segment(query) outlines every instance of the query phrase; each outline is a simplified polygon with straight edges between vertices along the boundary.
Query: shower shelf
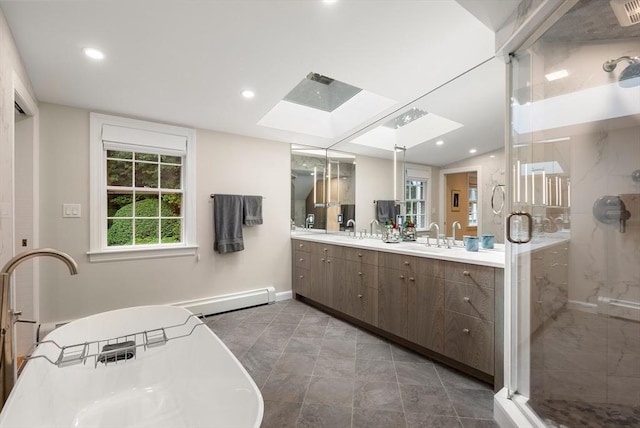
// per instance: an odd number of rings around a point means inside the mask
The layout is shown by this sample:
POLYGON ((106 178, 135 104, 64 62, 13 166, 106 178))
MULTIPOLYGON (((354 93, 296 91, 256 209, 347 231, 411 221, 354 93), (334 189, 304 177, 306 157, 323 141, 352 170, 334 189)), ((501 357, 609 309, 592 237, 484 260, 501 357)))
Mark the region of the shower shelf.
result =
POLYGON ((191 318, 201 318, 204 314, 193 314, 188 316, 183 323, 124 335, 112 338, 62 346, 52 340, 47 340, 36 343, 25 360, 31 360, 39 358, 43 358, 51 364, 61 367, 73 366, 81 363, 85 365, 87 361, 92 361, 95 369, 100 362, 106 365, 112 363, 125 362, 130 359, 136 359, 136 352, 139 348, 144 351, 148 349, 165 345, 169 341, 190 336, 197 327, 205 325, 202 321, 194 325, 187 333, 174 336, 166 334, 186 325, 191 318), (32 355, 40 345, 45 346, 53 345, 59 349, 58 357, 54 360, 45 355, 32 355))

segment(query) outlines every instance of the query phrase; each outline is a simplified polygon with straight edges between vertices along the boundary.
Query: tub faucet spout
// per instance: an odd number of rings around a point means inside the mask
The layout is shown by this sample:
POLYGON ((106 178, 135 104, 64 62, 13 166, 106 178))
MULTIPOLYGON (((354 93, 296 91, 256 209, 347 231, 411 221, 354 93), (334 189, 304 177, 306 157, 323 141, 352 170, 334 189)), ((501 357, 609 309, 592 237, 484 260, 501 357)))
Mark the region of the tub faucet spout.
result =
POLYGON ((47 248, 42 248, 24 252, 15 256, 6 263, 0 271, 0 310, 1 314, 0 321, 0 346, 4 348, 4 353, 0 367, 0 378, 4 386, 0 390, 0 401, 4 403, 17 377, 17 372, 15 368, 15 359, 12 352, 7 350, 6 343, 12 343, 11 349, 15 349, 15 339, 12 334, 13 324, 17 322, 22 312, 10 307, 9 296, 10 279, 13 272, 23 261, 42 256, 50 256, 58 259, 65 263, 72 275, 78 274, 77 265, 74 259, 67 254, 58 250, 47 248))

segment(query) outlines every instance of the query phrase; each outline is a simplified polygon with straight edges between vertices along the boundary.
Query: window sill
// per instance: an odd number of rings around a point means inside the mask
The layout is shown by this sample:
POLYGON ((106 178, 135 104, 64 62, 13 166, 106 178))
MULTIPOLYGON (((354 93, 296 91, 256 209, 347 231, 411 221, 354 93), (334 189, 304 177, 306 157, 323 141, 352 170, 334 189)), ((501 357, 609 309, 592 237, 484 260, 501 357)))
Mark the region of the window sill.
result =
POLYGON ((114 249, 94 251, 88 252, 89 262, 104 262, 147 259, 186 256, 194 256, 197 252, 199 246, 181 246, 177 247, 149 248, 114 249))

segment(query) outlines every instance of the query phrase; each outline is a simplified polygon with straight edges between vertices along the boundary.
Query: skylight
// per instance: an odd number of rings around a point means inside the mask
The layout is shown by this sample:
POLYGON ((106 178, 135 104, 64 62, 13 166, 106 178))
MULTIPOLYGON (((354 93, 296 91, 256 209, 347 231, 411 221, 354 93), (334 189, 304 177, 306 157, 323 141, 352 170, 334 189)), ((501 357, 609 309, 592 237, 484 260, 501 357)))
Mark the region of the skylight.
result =
POLYGON ((320 74, 311 72, 267 113, 258 121, 257 125, 329 139, 342 135, 396 104, 396 101, 373 93, 357 87, 320 74))
POLYGON ((440 137, 445 134, 463 126, 462 124, 431 113, 415 108, 413 108, 400 114, 394 118, 358 137, 350 141, 353 143, 375 148, 386 150, 393 151, 395 146, 409 148, 433 139, 440 137))
POLYGON ((283 100, 328 112, 332 112, 349 100, 362 90, 362 89, 316 73, 310 73, 283 98, 283 100))

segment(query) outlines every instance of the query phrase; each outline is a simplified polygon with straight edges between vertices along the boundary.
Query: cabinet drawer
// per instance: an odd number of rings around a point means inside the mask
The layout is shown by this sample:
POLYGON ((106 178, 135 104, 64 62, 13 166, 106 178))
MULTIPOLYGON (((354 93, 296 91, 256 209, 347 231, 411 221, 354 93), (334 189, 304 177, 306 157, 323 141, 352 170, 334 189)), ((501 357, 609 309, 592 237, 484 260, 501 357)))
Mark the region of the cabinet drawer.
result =
POLYGON ((374 265, 378 265, 378 251, 366 250, 355 248, 345 247, 345 258, 350 261, 359 262, 366 264, 374 265))
POLYGON ((445 310, 445 355, 462 363, 475 368, 490 375, 494 374, 494 323, 487 321, 445 310))
POLYGON ((306 297, 311 297, 312 283, 312 278, 310 274, 309 270, 297 267, 294 270, 292 286, 294 293, 299 294, 306 297))
POLYGON ((305 269, 309 269, 312 255, 313 254, 301 251, 296 251, 294 255, 294 266, 297 267, 305 269))
POLYGON ((451 262, 445 262, 445 279, 452 281, 468 284, 473 284, 485 287, 494 288, 495 274, 493 267, 451 262))
POLYGON ((370 287, 377 289, 378 287, 378 267, 375 265, 365 264, 353 261, 346 261, 346 281, 357 284, 370 287))
POLYGON ((353 283, 347 283, 346 310, 347 314, 362 321, 374 326, 378 325, 377 319, 378 303, 377 289, 353 283))
POLYGON ((384 268, 394 269, 399 271, 403 271, 407 273, 417 273, 417 262, 418 258, 412 256, 408 256, 399 254, 380 252, 378 257, 379 259, 379 265, 384 268))
POLYGON ((317 243, 306 241, 298 240, 294 240, 293 243, 293 247, 294 251, 302 251, 310 253, 314 253, 318 251, 317 248, 317 243))
POLYGON ((322 254, 328 257, 333 258, 344 258, 344 255, 346 247, 341 246, 337 245, 329 245, 325 244, 317 243, 317 247, 316 249, 318 254, 322 254))
POLYGON ((494 321, 494 290, 489 288, 481 287, 475 285, 465 284, 448 281, 445 282, 445 309, 490 321, 494 321))

